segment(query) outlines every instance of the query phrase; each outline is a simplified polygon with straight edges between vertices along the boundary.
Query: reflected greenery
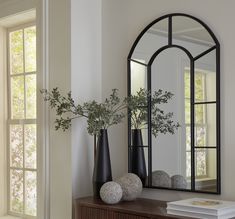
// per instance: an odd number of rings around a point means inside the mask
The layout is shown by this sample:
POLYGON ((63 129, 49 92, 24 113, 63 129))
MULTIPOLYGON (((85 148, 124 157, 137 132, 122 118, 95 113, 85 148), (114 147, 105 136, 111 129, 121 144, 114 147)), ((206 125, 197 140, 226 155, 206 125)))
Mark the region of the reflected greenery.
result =
POLYGON ((155 91, 152 95, 145 89, 141 88, 135 95, 131 95, 126 99, 128 106, 130 110, 131 120, 131 124, 134 129, 140 129, 144 127, 148 124, 148 101, 149 97, 151 101, 151 108, 152 113, 151 118, 152 133, 156 138, 159 133, 165 134, 167 133, 174 134, 179 127, 179 123, 173 121, 173 112, 165 112, 159 107, 163 104, 166 104, 172 99, 173 95, 171 92, 161 90, 155 91))

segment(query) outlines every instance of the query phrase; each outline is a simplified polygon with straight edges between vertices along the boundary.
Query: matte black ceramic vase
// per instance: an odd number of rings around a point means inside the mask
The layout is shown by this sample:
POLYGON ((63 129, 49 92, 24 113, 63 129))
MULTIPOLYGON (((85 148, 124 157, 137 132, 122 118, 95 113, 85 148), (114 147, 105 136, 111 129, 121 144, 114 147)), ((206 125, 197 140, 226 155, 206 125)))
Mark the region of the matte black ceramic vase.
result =
POLYGON ((108 134, 106 129, 102 129, 101 131, 100 129, 100 134, 98 138, 97 146, 97 150, 95 160, 93 178, 93 192, 95 197, 100 197, 99 191, 103 184, 109 181, 112 181, 112 175, 110 158, 109 147, 108 138, 108 134))
POLYGON ((146 170, 146 166, 144 152, 142 136, 142 133, 140 129, 133 129, 132 132, 132 147, 133 145, 131 152, 131 172, 139 176, 143 184, 144 186, 145 184, 147 175, 146 170))

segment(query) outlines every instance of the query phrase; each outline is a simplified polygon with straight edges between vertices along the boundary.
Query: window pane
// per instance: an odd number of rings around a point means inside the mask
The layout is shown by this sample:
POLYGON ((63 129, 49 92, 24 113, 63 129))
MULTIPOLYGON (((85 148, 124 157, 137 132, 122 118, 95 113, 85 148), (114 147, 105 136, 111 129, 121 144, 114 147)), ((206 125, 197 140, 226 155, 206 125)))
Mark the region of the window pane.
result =
POLYGON ((26 192, 25 201, 25 213, 28 215, 36 216, 36 211, 37 201, 36 203, 37 197, 37 193, 36 184, 37 186, 36 172, 28 171, 26 171, 25 174, 25 194, 26 192))
POLYGON ((186 152, 186 175, 187 177, 191 177, 191 152, 186 152))
POLYGON ((185 99, 185 122, 186 124, 190 124, 191 122, 191 112, 190 99, 185 99))
POLYGON ((196 105, 195 108, 195 123, 198 124, 203 124, 204 122, 204 117, 206 116, 205 113, 205 106, 202 104, 198 105, 196 105))
POLYGON ((22 30, 18 30, 10 33, 10 73, 12 74, 23 73, 24 69, 23 68, 23 32, 22 30))
POLYGON ((206 131, 206 127, 202 126, 197 126, 195 129, 195 136, 196 134, 195 142, 195 146, 205 146, 207 145, 206 140, 206 135, 207 137, 206 131))
POLYGON ((24 128, 25 136, 25 167, 27 168, 31 168, 36 169, 36 125, 34 124, 30 125, 25 125, 25 130, 24 128))
POLYGON ((23 119, 24 117, 24 76, 17 76, 11 78, 11 115, 12 119, 23 119))
POLYGON ((168 33, 167 35, 168 27, 168 19, 164 19, 152 25, 148 30, 141 38, 135 48, 131 57, 131 59, 138 60, 142 60, 147 64, 151 58, 154 53, 159 49, 168 44, 168 33))
POLYGON ((10 173, 10 205, 11 211, 19 213, 23 213, 23 171, 21 170, 11 170, 10 173))
POLYGON ((34 26, 32 27, 31 27, 24 29, 24 34, 25 52, 25 72, 32 72, 36 71, 36 27, 34 26))
POLYGON ((195 154, 196 156, 196 169, 197 173, 196 178, 196 190, 205 191, 216 192, 217 190, 217 180, 216 182, 217 176, 217 167, 216 162, 217 164, 217 158, 216 149, 207 149, 201 150, 203 149, 197 149, 195 154))
MULTIPOLYGON (((145 66, 131 61, 131 93, 132 95, 136 95, 136 94, 140 89, 144 89, 147 90, 147 70, 145 66)), ((140 61, 139 59, 138 61, 140 61)))
POLYGON ((204 101, 205 97, 204 99, 204 76, 203 74, 199 72, 195 72, 195 99, 197 102, 201 102, 204 101))
POLYGON ((196 176, 206 176, 207 174, 207 170, 206 159, 207 151, 206 149, 204 150, 197 150, 195 154, 196 154, 196 176))
POLYGON ((195 102, 201 102, 216 101, 216 74, 216 50, 214 50, 209 53, 203 56, 199 59, 195 61, 195 102))
POLYGON ((209 49, 210 48, 215 45, 215 43, 213 39, 209 33, 199 22, 194 20, 195 19, 188 18, 184 16, 173 16, 172 19, 172 44, 179 45, 187 49, 192 55, 194 57, 209 49))
POLYGON ((197 124, 196 123, 195 130, 195 146, 213 146, 213 147, 217 146, 216 135, 217 130, 216 117, 216 104, 198 104, 200 105, 195 105, 195 120, 197 124))
POLYGON ((191 127, 190 126, 186 126, 186 150, 189 151, 191 150, 191 127))
POLYGON ((23 167, 23 129, 22 125, 11 125, 10 128, 10 163, 11 167, 23 167))
POLYGON ((25 77, 26 89, 26 118, 28 119, 32 119, 36 118, 36 76, 35 74, 33 75, 28 75, 25 77))
POLYGON ((190 94, 190 74, 189 70, 185 70, 184 79, 185 94, 185 98, 186 98, 190 99, 191 95, 190 94))

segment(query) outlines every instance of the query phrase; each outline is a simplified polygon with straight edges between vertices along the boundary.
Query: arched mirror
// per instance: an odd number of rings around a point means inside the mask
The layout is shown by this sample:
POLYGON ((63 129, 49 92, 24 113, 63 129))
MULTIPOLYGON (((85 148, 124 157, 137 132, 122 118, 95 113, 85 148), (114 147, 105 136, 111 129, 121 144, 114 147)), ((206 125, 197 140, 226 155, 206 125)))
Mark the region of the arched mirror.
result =
POLYGON ((218 40, 207 25, 195 17, 184 14, 170 14, 159 18, 152 22, 140 33, 133 45, 128 57, 128 94, 130 101, 128 124, 128 133, 129 171, 139 175, 145 187, 220 194, 220 46, 218 40))

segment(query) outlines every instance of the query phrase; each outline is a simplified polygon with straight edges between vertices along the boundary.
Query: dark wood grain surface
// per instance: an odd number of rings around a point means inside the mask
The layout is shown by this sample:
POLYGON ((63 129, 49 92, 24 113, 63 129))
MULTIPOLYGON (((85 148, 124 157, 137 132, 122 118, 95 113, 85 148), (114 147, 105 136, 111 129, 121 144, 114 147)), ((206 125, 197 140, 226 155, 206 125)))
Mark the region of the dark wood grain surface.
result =
POLYGON ((156 219, 164 219, 168 218, 171 219, 176 218, 181 219, 185 219, 188 217, 183 217, 171 215, 168 215, 166 211, 167 202, 148 199, 143 199, 141 198, 134 201, 126 202, 121 202, 117 204, 113 205, 109 205, 105 204, 102 200, 91 197, 86 197, 84 198, 79 198, 74 201, 74 219, 149 219, 147 218, 156 219))

